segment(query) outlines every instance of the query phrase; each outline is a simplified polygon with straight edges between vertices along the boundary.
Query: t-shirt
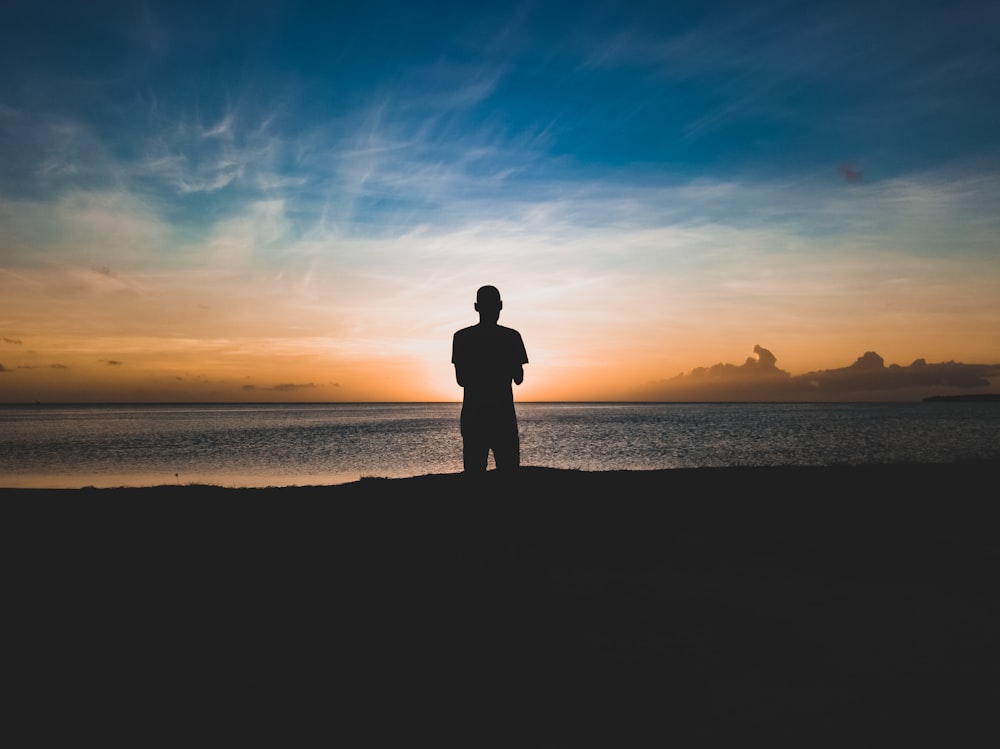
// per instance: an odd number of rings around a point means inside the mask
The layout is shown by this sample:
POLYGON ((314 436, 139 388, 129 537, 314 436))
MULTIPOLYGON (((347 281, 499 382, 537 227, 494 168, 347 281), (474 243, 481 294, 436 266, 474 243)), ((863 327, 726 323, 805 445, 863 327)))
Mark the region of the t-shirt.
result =
POLYGON ((512 378, 517 368, 529 362, 520 333, 516 330, 498 325, 479 325, 463 328, 454 334, 452 360, 464 388, 464 402, 471 403, 513 402, 512 378))

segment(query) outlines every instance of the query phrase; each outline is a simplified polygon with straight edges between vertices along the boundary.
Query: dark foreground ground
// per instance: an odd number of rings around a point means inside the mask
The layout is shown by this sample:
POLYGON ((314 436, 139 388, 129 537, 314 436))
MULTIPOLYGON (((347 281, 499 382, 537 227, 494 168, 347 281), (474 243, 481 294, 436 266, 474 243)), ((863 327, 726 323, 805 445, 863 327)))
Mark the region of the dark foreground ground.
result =
POLYGON ((477 484, 460 475, 368 480, 336 487, 242 490, 191 486, 144 489, 57 491, 1 490, 7 732, 18 723, 30 728, 25 745, 50 745, 54 734, 107 744, 393 746, 629 747, 755 744, 787 746, 997 746, 1000 697, 1000 491, 1000 462, 946 465, 821 468, 751 468, 595 473, 527 468, 511 481, 492 474, 477 484))

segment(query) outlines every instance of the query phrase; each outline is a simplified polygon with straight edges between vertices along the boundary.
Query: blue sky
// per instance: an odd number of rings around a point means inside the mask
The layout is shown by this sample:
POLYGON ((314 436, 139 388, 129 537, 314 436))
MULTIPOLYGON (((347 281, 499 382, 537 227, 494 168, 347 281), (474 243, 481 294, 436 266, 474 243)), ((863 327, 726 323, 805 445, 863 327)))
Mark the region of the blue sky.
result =
POLYGON ((791 373, 843 366, 872 349, 891 361, 1000 361, 1000 237, 998 159, 1000 60, 994 35, 1000 18, 996 3, 633 3, 24 2, 12 0, 0 13, 0 333, 1 387, 28 398, 27 369, 44 370, 47 391, 104 398, 107 361, 116 361, 114 384, 138 397, 224 398, 294 385, 315 398, 396 399, 409 387, 418 398, 455 398, 448 362, 449 333, 469 320, 475 287, 495 282, 506 296, 505 321, 523 331, 538 378, 529 371, 525 392, 535 399, 624 397, 632 388, 717 362, 741 361, 760 343, 791 373))

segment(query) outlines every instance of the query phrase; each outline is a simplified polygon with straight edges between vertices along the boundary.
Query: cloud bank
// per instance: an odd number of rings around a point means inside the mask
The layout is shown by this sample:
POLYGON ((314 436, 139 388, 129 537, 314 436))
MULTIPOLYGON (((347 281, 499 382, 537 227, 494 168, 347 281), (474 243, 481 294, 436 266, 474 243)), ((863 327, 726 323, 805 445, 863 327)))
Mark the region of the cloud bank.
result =
POLYGON ((724 363, 694 369, 689 373, 651 383, 638 390, 637 397, 642 400, 769 401, 825 401, 918 400, 926 397, 964 392, 999 393, 996 381, 1000 381, 1000 364, 969 364, 952 361, 930 364, 922 357, 905 366, 894 364, 886 365, 884 359, 875 352, 866 352, 851 364, 844 367, 793 375, 777 366, 777 357, 769 350, 756 344, 753 355, 740 365, 724 363))

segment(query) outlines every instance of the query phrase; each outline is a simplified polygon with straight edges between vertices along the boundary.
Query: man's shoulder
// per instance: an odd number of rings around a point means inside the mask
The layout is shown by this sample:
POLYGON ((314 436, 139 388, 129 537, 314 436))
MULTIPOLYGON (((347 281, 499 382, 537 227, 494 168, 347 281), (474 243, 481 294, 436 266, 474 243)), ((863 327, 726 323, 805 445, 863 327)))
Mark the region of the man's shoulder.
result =
POLYGON ((520 335, 516 329, 500 325, 486 326, 476 324, 461 329, 455 332, 454 336, 473 335, 481 335, 494 334, 498 333, 502 335, 520 335))
POLYGON ((515 329, 504 326, 498 325, 486 327, 479 325, 473 325, 462 329, 455 332, 453 338, 457 344, 465 340, 472 340, 495 341, 501 339, 521 340, 521 334, 515 329))

